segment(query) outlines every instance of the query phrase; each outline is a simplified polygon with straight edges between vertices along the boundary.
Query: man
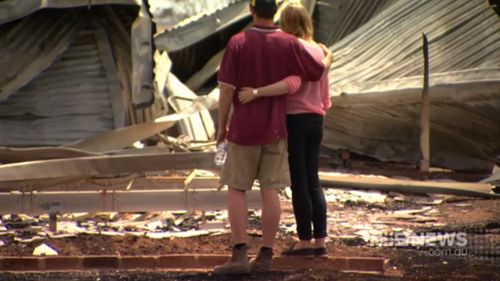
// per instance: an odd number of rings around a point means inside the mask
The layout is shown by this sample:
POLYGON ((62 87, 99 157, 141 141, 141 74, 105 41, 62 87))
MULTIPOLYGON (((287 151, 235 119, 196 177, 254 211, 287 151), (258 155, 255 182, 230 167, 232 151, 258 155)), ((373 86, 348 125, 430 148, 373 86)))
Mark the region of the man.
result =
MULTIPOLYGON (((277 10, 276 0, 251 0, 250 7, 254 26, 250 29, 233 36, 229 42, 221 64, 218 80, 220 85, 219 120, 217 138, 218 143, 227 139, 229 143, 227 159, 222 171, 221 182, 229 187, 227 205, 234 244, 231 259, 225 264, 215 267, 214 274, 236 274, 247 273, 251 270, 260 271, 268 271, 271 266, 273 254, 272 249, 279 224, 281 212, 278 190, 290 184, 287 162, 285 96, 262 97, 250 103, 243 104, 239 102, 236 94, 243 87, 256 88, 274 83, 292 75, 301 76, 304 80, 315 81, 320 80, 325 68, 323 63, 315 60, 295 37, 279 30, 273 23, 273 18, 277 10), (245 191, 250 190, 255 179, 259 180, 262 203, 262 217, 263 245, 255 259, 249 262, 247 251, 247 209, 245 191), (234 109, 228 131, 228 119, 231 103, 234 109)), ((331 63, 332 56, 330 52, 324 62, 331 63)), ((254 90, 255 95, 266 95, 254 90)))

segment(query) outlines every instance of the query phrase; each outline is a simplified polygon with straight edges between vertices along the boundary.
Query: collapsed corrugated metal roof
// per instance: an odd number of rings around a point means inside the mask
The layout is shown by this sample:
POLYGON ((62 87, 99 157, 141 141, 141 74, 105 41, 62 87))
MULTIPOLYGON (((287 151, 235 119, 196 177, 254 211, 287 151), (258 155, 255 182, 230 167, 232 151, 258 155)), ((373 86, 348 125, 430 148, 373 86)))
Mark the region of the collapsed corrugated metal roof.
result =
POLYGON ((428 0, 424 1, 399 0, 394 2, 350 35, 333 45, 335 63, 329 74, 334 106, 327 116, 325 146, 332 148, 343 148, 386 161, 417 163, 419 156, 419 117, 423 62, 422 55, 422 32, 427 33, 430 43, 431 97, 431 164, 454 169, 479 170, 491 170, 495 158, 500 152, 500 116, 497 112, 500 108, 500 19, 486 1, 449 0, 439 1, 428 0))
POLYGON ((317 7, 314 11, 313 18, 315 29, 315 39, 329 46, 337 42, 351 33, 361 26, 389 5, 395 2, 394 0, 358 0, 354 1, 348 0, 317 0, 317 7))
POLYGON ((4 73, 0 78, 0 101, 5 100, 29 82, 51 64, 70 44, 87 23, 87 14, 80 11, 65 11, 57 15, 53 12, 48 12, 41 14, 35 15, 29 19, 22 20, 16 24, 4 26, 0 29, 0 54, 1 58, 0 73, 4 73))
MULTIPOLYGON (((324 143, 327 147, 346 149, 383 160, 415 163, 418 159, 418 125, 420 102, 419 97, 421 78, 421 33, 426 32, 430 38, 431 56, 431 94, 432 98, 431 125, 432 164, 455 169, 474 169, 485 170, 491 167, 492 161, 500 151, 498 143, 499 133, 497 112, 500 107, 498 96, 498 69, 500 65, 499 28, 498 18, 486 1, 386 0, 370 1, 320 0, 314 15, 316 22, 316 33, 320 41, 332 43, 336 61, 330 75, 334 106, 326 119, 326 135, 324 143)), ((165 28, 155 39, 157 46, 162 50, 178 50, 169 54, 174 62, 173 69, 180 79, 187 80, 210 59, 210 74, 217 68, 211 66, 220 56, 221 44, 247 24, 239 19, 249 18, 247 0, 226 0, 215 3, 207 0, 171 1, 159 1, 151 0, 149 9, 155 22, 165 28), (170 15, 189 6, 186 10, 170 19, 170 15)), ((117 63, 120 80, 130 93, 130 78, 125 78, 130 71, 130 63, 117 63)), ((201 81, 192 82, 198 89, 206 78, 201 81)), ((113 52, 120 52, 116 47, 112 44, 113 52)), ((110 41, 118 41, 112 35, 110 41)))
POLYGON ((168 1, 164 0, 149 0, 150 11, 153 16, 153 20, 156 24, 157 32, 161 33, 165 30, 170 30, 173 28, 179 28, 182 26, 195 22, 201 18, 215 13, 219 10, 223 9, 234 3, 243 0, 220 0, 216 1, 210 0, 172 0, 168 1))
MULTIPOLYGON (((223 29, 243 19, 251 17, 248 6, 248 1, 244 0, 226 0, 216 5, 212 4, 208 5, 211 9, 201 11, 205 12, 192 17, 170 30, 160 33, 155 36, 155 42, 158 49, 172 52, 180 50, 194 44, 211 35, 221 31, 223 29), (227 4, 223 7, 222 3, 227 4)), ((201 5, 204 1, 196 1, 201 5)))
MULTIPOLYGON (((0 104, 0 144, 21 146, 38 145, 60 145, 101 132, 125 126, 125 115, 120 87, 117 76, 109 41, 103 28, 97 24, 86 28, 80 27, 71 43, 58 59, 50 58, 50 66, 32 80, 22 79, 29 83, 0 104), (119 102, 112 102, 116 98, 119 102)), ((60 21, 56 20, 55 11, 45 11, 36 15, 34 19, 27 19, 18 25, 13 26, 16 31, 16 40, 6 40, 6 47, 10 50, 27 53, 25 49, 42 51, 32 59, 44 61, 46 53, 56 49, 42 43, 50 41, 39 37, 54 38, 65 38, 66 30, 56 25, 58 21, 69 28, 69 20, 62 17, 60 21), (35 42, 42 44, 40 48, 33 48, 34 44, 25 38, 31 38, 35 42), (49 30, 64 33, 60 35, 50 34, 49 30), (38 28, 27 28, 25 24, 38 26, 38 28), (39 35, 32 30, 40 30, 39 35)), ((77 18, 84 16, 73 11, 66 11, 68 17, 77 18)), ((17 55, 10 57, 17 62, 23 55, 17 55)), ((86 14, 86 10, 79 13, 86 14)), ((8 34, 14 30, 7 30, 8 34)))
POLYGON ((22 18, 41 9, 48 8, 62 8, 85 7, 96 5, 123 4, 128 5, 140 5, 139 0, 70 0, 72 1, 64 0, 24 0, 20 1, 16 0, 4 0, 0 2, 0 25, 14 20, 22 18))

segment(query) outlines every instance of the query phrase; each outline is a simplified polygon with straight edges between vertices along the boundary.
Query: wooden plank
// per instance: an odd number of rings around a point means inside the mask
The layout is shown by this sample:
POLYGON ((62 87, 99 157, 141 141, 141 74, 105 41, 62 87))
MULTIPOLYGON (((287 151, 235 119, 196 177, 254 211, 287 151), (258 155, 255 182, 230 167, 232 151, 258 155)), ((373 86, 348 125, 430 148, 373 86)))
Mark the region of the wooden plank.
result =
POLYGON ((132 155, 98 156, 63 159, 10 164, 0 166, 0 182, 15 181, 26 181, 44 179, 50 179, 74 177, 80 177, 85 178, 100 175, 114 175, 124 173, 133 173, 151 171, 159 171, 173 169, 215 169, 214 158, 214 152, 201 152, 199 153, 173 153, 132 155))
MULTIPOLYGON (((25 213, 35 215, 49 213, 49 211, 62 213, 83 212, 134 212, 176 210, 221 210, 226 208, 227 190, 206 189, 202 190, 154 190, 101 192, 93 191, 69 192, 45 192, 23 193, 18 192, 6 193, 0 193, 0 214, 25 213)), ((260 208, 260 190, 254 190, 248 191, 246 195, 249 208, 260 208)))
POLYGON ((447 182, 420 181, 408 180, 385 179, 375 178, 365 178, 344 176, 320 175, 320 180, 323 185, 338 188, 351 188, 369 189, 385 191, 410 192, 413 193, 436 193, 491 198, 500 198, 500 194, 491 193, 492 185, 481 183, 447 182))

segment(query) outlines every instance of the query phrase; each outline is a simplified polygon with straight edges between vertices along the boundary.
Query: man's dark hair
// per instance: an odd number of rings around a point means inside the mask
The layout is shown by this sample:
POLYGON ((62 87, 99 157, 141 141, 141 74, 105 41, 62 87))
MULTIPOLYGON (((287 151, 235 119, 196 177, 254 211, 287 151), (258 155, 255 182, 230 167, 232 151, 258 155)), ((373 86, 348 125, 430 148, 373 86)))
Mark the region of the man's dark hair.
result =
POLYGON ((265 19, 273 19, 275 14, 276 14, 278 8, 276 4, 276 1, 272 0, 251 0, 250 2, 250 6, 253 10, 257 16, 257 17, 265 19))

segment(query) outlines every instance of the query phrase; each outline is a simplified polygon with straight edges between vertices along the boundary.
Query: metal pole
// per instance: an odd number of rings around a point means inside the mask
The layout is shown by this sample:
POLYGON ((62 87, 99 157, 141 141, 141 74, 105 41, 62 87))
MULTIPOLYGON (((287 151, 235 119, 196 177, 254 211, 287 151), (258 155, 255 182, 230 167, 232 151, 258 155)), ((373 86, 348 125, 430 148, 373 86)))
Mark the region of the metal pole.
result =
POLYGON ((424 82, 422 95, 421 114, 420 126, 421 130, 420 135, 420 171, 425 172, 429 172, 430 160, 430 110, 429 87, 430 80, 429 77, 430 70, 429 59, 429 45, 427 37, 425 33, 423 33, 423 44, 424 66, 424 82))

